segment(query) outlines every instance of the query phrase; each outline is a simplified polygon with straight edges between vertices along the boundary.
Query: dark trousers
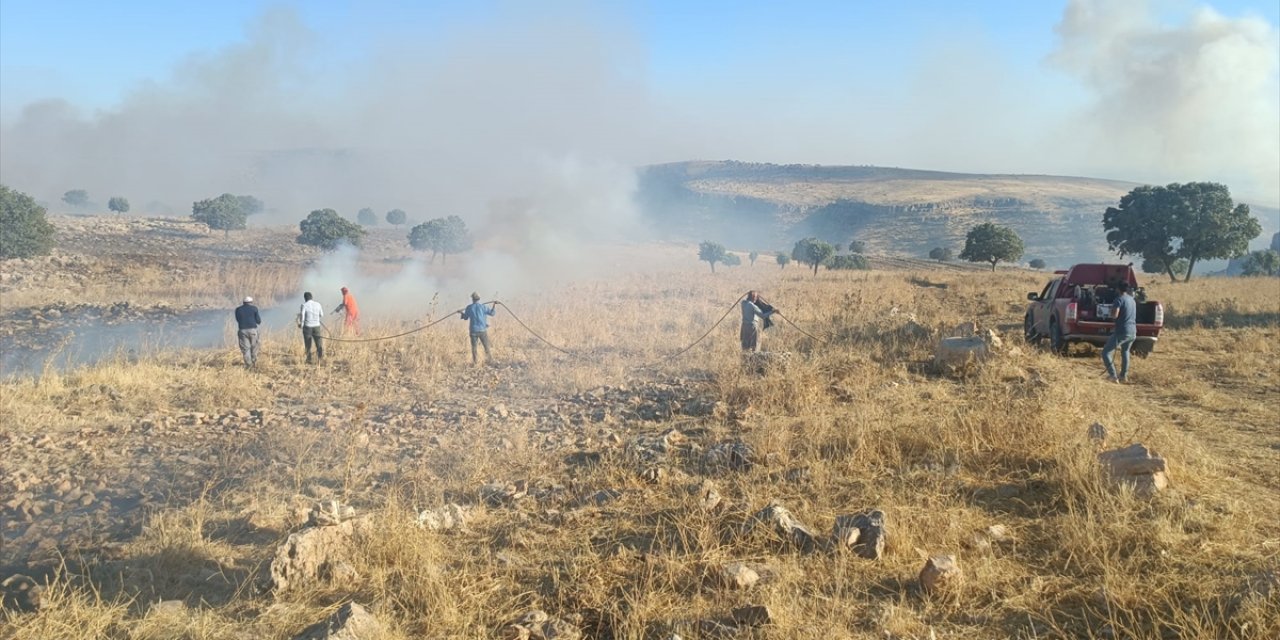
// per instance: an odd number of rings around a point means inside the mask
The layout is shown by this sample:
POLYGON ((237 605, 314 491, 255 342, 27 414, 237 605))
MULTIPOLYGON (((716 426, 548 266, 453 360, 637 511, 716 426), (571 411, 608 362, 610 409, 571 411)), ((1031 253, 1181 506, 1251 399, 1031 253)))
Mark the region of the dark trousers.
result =
POLYGON ((490 342, 486 332, 472 332, 470 335, 470 341, 473 363, 476 363, 478 359, 477 350, 477 343, 482 343, 487 362, 491 358, 490 353, 490 342))
POLYGON ((323 345, 321 332, 322 328, 318 326, 314 327, 303 326, 302 332, 306 353, 307 362, 312 362, 312 345, 314 341, 317 360, 322 360, 324 355, 323 345))

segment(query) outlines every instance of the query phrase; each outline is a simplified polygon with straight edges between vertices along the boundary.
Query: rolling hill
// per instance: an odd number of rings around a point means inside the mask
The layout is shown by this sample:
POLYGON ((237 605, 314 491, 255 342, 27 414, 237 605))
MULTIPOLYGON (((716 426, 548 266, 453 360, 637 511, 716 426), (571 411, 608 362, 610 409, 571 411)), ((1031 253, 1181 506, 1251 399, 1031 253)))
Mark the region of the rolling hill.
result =
MULTIPOLYGON (((925 256, 932 247, 962 248, 968 228, 989 221, 1011 227, 1024 239, 1027 249, 1024 259, 1043 258, 1050 266, 1117 258, 1107 250, 1101 222, 1102 213, 1138 184, 1113 180, 1041 175, 968 174, 866 166, 775 165, 728 161, 708 162, 699 161, 652 165, 640 171, 638 199, 646 215, 671 238, 714 239, 736 249, 785 249, 799 237, 816 236, 832 242, 864 241, 872 253, 925 256)), ((1268 237, 1275 230, 1277 211, 1255 208, 1268 237)))

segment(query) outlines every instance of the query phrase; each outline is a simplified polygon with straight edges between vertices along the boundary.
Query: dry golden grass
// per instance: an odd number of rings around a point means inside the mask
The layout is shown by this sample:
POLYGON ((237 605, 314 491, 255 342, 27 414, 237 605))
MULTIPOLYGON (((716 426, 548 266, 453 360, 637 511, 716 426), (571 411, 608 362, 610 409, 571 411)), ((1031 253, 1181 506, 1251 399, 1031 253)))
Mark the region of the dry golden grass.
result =
MULTIPOLYGON (((682 622, 718 616, 747 602, 768 605, 777 620, 761 633, 768 638, 1259 638, 1280 636, 1280 586, 1263 587, 1280 567, 1280 357, 1277 295, 1258 295, 1260 281, 1218 280, 1148 286, 1169 308, 1169 327, 1154 356, 1134 361, 1131 386, 1106 385, 1095 353, 1059 358, 1020 343, 1024 293, 1042 288, 1043 274, 918 272, 809 273, 760 265, 708 273, 690 258, 661 270, 505 300, 534 329, 575 356, 549 350, 500 311, 493 330, 498 367, 472 369, 462 322, 452 322, 398 341, 333 345, 325 367, 305 368, 295 331, 269 332, 261 371, 245 372, 233 350, 177 354, 6 383, 0 404, 9 432, 27 435, 138 421, 144 416, 268 407, 278 411, 344 409, 326 428, 291 423, 192 447, 223 447, 229 454, 203 494, 177 498, 108 558, 90 553, 56 573, 44 611, 3 618, 1 634, 19 638, 289 638, 348 599, 364 603, 390 627, 386 637, 496 637, 505 623, 534 606, 578 623, 590 638, 700 637, 682 622), (296 511, 318 497, 316 488, 376 515, 377 531, 362 542, 356 578, 337 586, 274 595, 257 590, 276 545, 297 526, 296 511), (770 533, 742 531, 750 515, 777 499, 820 534, 840 515, 878 507, 888 515, 889 553, 875 562, 830 552, 798 553, 770 533), (531 417, 548 406, 573 410, 574 395, 605 385, 632 389, 667 382, 728 408, 710 415, 631 420, 612 415, 554 428, 531 417), (765 346, 798 355, 786 374, 754 375, 739 366, 736 312, 703 343, 679 359, 662 360, 700 335, 748 288, 757 288, 818 342, 784 325, 767 333, 765 346), (715 472, 691 452, 662 459, 670 479, 649 485, 638 474, 647 464, 610 439, 659 434, 674 427, 702 445, 742 439, 764 463, 744 472, 715 472), (1171 489, 1149 500, 1104 484, 1085 430, 1095 420, 1108 425, 1111 447, 1141 441, 1170 459, 1171 489), (934 342, 907 327, 909 317, 938 335, 965 320, 998 330, 1017 349, 961 377, 935 375, 928 364, 934 342), (417 509, 473 500, 480 485, 494 479, 562 486, 561 497, 477 510, 466 530, 432 533, 412 525, 417 509), (955 553, 966 574, 964 588, 950 597, 925 597, 915 583, 926 556, 955 553), (748 593, 715 588, 706 577, 732 560, 769 565, 773 575, 748 593), (728 507, 707 513, 689 490, 704 478, 714 479, 728 507), (622 492, 614 502, 576 510, 572 499, 606 489, 622 492), (374 415, 409 415, 407 432, 392 432, 374 415), (1006 542, 984 541, 981 533, 997 523, 1009 529, 1006 542), (110 385, 116 401, 76 392, 95 385, 110 385), (598 464, 568 464, 573 453, 600 453, 598 464), (151 610, 151 602, 184 599, 188 608, 151 610), (516 414, 508 420, 485 413, 500 403, 516 414), (457 410, 446 420, 421 408, 457 410)), ((365 335, 397 333, 405 324, 368 318, 365 335)))

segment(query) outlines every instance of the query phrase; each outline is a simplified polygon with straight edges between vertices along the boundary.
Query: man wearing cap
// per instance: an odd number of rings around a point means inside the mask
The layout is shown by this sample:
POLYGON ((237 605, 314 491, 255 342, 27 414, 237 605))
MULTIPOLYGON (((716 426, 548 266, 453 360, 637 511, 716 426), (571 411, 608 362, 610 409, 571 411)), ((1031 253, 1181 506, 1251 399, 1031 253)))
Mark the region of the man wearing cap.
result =
POLYGON ((469 328, 472 359, 474 364, 478 364, 477 347, 477 341, 483 345, 487 363, 491 360, 490 353, 490 343, 487 336, 488 322, 487 317, 495 315, 496 302, 487 307, 480 303, 480 296, 473 292, 471 296, 472 303, 463 310, 460 314, 461 319, 470 321, 469 328))
POLYGON ((237 338, 246 368, 255 368, 259 347, 259 328, 261 320, 258 308, 253 303, 253 297, 246 296, 243 300, 243 304, 235 309, 234 314, 238 327, 237 338))
POLYGON ((324 353, 322 344, 321 325, 323 314, 323 308, 318 302, 314 300, 311 292, 304 292, 304 302, 301 306, 297 318, 297 325, 301 328, 306 352, 306 360, 308 364, 312 363, 312 345, 314 341, 317 361, 322 361, 324 353))
POLYGON ((348 287, 341 287, 342 303, 334 309, 334 314, 345 312, 344 333, 350 333, 359 334, 359 310, 353 295, 350 293, 348 287))
POLYGON ((1113 332, 1102 350, 1101 356, 1110 382, 1127 383, 1131 347, 1136 338, 1136 302, 1130 292, 1129 282, 1121 282, 1115 286, 1120 294, 1115 303, 1115 316, 1113 332), (1112 355, 1117 348, 1121 350, 1121 369, 1118 376, 1114 367, 1112 355))

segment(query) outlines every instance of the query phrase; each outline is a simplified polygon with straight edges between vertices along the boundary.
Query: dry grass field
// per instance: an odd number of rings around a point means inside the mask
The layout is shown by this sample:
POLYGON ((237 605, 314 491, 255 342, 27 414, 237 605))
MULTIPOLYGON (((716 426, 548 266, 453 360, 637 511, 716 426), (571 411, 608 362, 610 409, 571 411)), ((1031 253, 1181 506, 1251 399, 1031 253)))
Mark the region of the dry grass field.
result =
MULTIPOLYGON (((228 328, 227 348, 170 352, 0 382, 0 579, 21 572, 44 587, 38 612, 0 612, 0 638, 292 639, 348 602, 361 603, 381 624, 360 638, 544 637, 508 625, 535 608, 561 621, 558 637, 614 638, 1280 638, 1280 286, 1275 281, 1203 278, 1188 284, 1146 283, 1152 297, 1166 302, 1168 326, 1154 355, 1134 361, 1130 385, 1107 384, 1095 350, 1058 358, 1020 339, 1025 293, 1043 287, 1045 274, 946 270, 819 272, 762 263, 708 273, 692 248, 628 248, 660 257, 623 275, 587 278, 502 298, 527 325, 569 354, 548 348, 501 308, 494 321, 493 366, 471 367, 463 322, 453 321, 392 341, 334 344, 323 366, 306 366, 292 325, 269 330, 259 370, 242 369, 228 328), (290 535, 305 530, 310 509, 329 500, 353 507, 357 521, 343 559, 317 580, 272 585, 270 564, 290 535), (680 358, 666 358, 704 334, 748 288, 757 288, 811 338, 785 323, 765 332, 765 349, 792 353, 788 366, 761 373, 742 367, 736 312, 680 358), (1137 441, 1169 461, 1169 488, 1149 498, 1108 483, 1096 453, 1137 441), (998 332, 1004 343, 993 359, 962 372, 938 373, 930 363, 938 339, 968 320, 998 332), (875 561, 825 543, 838 516, 883 510, 887 536, 884 555, 875 561), (754 515, 776 500, 820 539, 812 546, 753 523, 754 515), (925 592, 917 579, 927 557, 955 555, 964 578, 945 591, 925 592), (419 527, 419 512, 452 504, 466 514, 462 526, 419 527), (730 563, 746 563, 761 579, 740 589, 717 578, 730 563), (767 606, 769 621, 732 622, 734 609, 767 606), (1086 435, 1094 421, 1109 431, 1104 445, 1086 435), (726 464, 724 443, 742 443, 726 464)), ((238 277, 291 299, 303 264, 275 266, 255 277, 253 256, 225 268, 189 271, 182 290, 240 295, 219 284, 238 277)), ((108 288, 88 276, 79 285, 104 300, 160 300, 158 270, 108 288)), ((364 336, 396 334, 420 323, 366 316, 364 336)), ((132 262, 95 256, 103 274, 132 262)), ((361 266, 381 270, 387 263, 372 250, 361 266)), ((25 291, 21 305, 54 302, 25 291)), ((430 320, 453 309, 443 301, 430 320)))

